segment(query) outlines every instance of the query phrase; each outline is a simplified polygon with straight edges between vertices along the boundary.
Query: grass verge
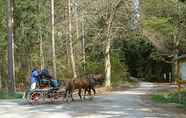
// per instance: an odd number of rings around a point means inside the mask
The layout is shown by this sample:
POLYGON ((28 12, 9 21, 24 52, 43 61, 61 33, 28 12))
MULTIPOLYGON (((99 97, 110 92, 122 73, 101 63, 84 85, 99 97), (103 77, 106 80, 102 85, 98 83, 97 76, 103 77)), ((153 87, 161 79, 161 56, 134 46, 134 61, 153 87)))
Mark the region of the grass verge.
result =
POLYGON ((22 94, 18 93, 10 93, 6 91, 0 91, 0 99, 18 99, 22 98, 22 94))
POLYGON ((178 92, 179 91, 169 92, 165 92, 157 93, 153 94, 151 98, 152 100, 153 101, 159 103, 174 103, 179 105, 186 109, 186 89, 182 90, 178 92))

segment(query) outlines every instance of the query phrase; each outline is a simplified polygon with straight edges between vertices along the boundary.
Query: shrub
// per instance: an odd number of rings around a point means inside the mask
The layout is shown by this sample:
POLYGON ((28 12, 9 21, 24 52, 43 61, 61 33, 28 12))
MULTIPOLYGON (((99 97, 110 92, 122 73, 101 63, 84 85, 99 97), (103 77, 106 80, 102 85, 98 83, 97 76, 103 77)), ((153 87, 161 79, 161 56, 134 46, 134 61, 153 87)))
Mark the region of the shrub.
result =
POLYGON ((185 89, 183 90, 182 90, 178 92, 178 91, 166 93, 159 93, 152 96, 152 100, 159 103, 174 103, 182 105, 186 108, 186 89, 185 89))

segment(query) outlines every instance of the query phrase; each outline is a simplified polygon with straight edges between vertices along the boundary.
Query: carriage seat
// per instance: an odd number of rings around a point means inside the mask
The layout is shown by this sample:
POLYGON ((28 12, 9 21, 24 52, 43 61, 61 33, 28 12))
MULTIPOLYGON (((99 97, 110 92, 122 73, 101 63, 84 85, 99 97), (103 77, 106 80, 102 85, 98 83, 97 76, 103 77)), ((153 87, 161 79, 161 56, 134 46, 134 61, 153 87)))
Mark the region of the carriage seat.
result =
POLYGON ((58 90, 60 88, 61 84, 60 80, 52 79, 53 80, 44 79, 40 79, 39 82, 39 86, 42 90, 42 88, 47 88, 51 87, 53 89, 58 90))
POLYGON ((39 87, 40 89, 49 88, 50 81, 46 79, 39 79, 39 87))

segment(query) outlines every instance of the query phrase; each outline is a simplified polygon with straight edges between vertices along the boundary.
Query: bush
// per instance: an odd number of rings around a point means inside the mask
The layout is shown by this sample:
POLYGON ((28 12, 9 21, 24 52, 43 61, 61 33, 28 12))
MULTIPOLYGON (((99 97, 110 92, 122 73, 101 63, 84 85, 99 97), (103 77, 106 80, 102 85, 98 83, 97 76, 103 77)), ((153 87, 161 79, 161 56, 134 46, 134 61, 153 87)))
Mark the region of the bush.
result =
POLYGON ((167 103, 168 102, 164 95, 158 94, 154 95, 153 94, 152 99, 153 101, 161 103, 167 103))
POLYGON ((174 103, 182 105, 186 108, 186 89, 184 90, 183 90, 179 92, 175 91, 177 92, 162 93, 159 93, 152 96, 152 100, 159 103, 174 103))
POLYGON ((104 64, 102 63, 98 63, 90 61, 89 61, 86 66, 86 73, 103 73, 104 71, 104 64))

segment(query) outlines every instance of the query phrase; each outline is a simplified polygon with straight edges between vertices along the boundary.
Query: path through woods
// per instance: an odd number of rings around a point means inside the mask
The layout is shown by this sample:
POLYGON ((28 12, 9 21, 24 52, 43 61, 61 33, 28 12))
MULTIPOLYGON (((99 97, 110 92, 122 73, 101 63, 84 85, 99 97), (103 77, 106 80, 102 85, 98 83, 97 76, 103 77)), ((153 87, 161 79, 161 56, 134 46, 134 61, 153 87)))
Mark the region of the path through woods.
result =
POLYGON ((98 96, 92 101, 86 101, 83 103, 81 103, 77 101, 70 104, 50 105, 40 105, 36 106, 26 105, 19 105, 18 102, 14 101, 0 101, 0 110, 1 118, 29 118, 33 117, 42 118, 186 118, 186 115, 177 112, 177 113, 170 111, 166 111, 166 109, 162 108, 156 107, 151 104, 144 103, 143 96, 147 95, 149 93, 154 89, 159 88, 159 85, 156 85, 152 83, 147 83, 141 82, 139 87, 137 88, 125 91, 121 91, 113 92, 111 94, 103 96, 98 96))

